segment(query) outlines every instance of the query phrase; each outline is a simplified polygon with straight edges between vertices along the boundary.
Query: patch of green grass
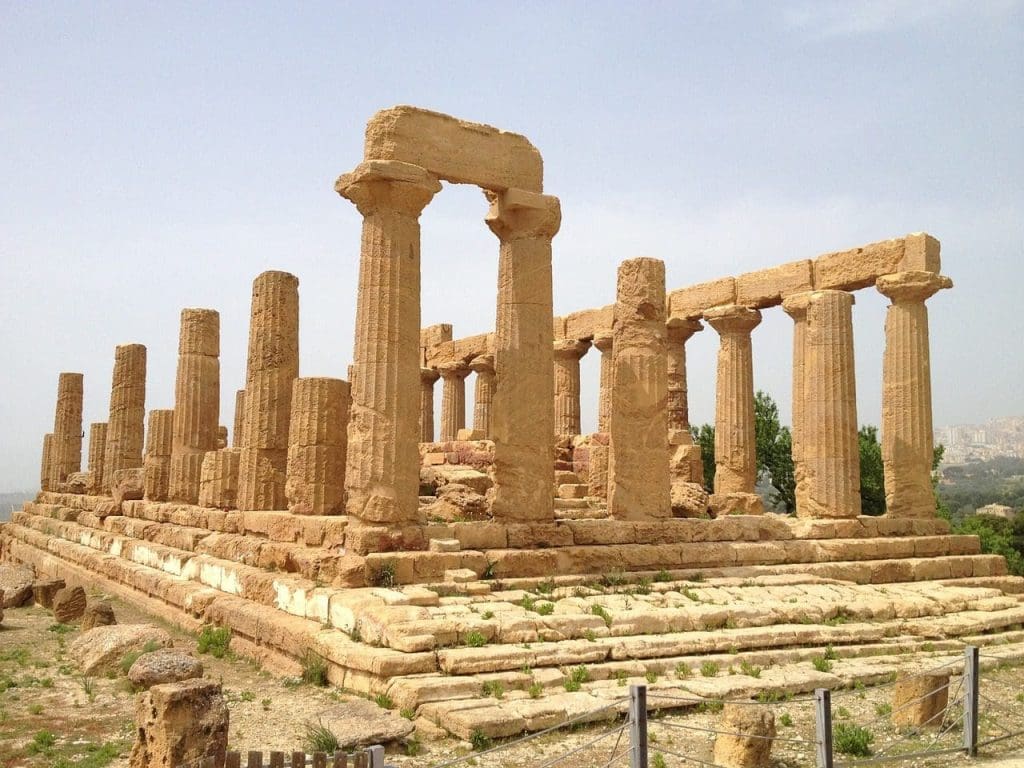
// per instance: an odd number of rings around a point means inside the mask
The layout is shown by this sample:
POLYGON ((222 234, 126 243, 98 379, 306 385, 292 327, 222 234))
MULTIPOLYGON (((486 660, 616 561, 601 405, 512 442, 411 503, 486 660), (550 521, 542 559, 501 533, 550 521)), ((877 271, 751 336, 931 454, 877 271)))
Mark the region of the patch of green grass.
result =
POLYGON ((662 569, 657 572, 654 577, 653 581, 660 583, 670 582, 672 579, 671 574, 666 570, 662 569))
POLYGON ((779 722, 781 726, 788 727, 793 727, 793 721, 791 716, 788 712, 784 712, 780 715, 779 722))
POLYGON ((481 580, 493 580, 495 577, 496 562, 488 560, 481 574, 481 580))
POLYGON ((866 728, 850 723, 836 723, 833 729, 833 741, 835 750, 842 754, 865 757, 871 755, 872 751, 870 746, 874 739, 872 732, 866 728))
POLYGON ((389 561, 384 563, 376 570, 372 573, 370 581, 373 586, 388 588, 393 588, 397 586, 396 571, 396 565, 394 561, 389 561))
POLYGON ((682 589, 681 592, 685 597, 692 601, 696 602, 700 602, 700 598, 696 592, 692 589, 687 587, 682 589))
POLYGON ((591 608, 591 614, 601 617, 607 627, 610 627, 612 623, 612 616, 605 607, 599 604, 594 604, 591 608))
POLYGON ((31 656, 28 649, 21 647, 17 647, 4 651, 0 651, 0 661, 13 661, 19 666, 23 667, 27 665, 31 656))
POLYGON ((837 707, 834 711, 834 719, 850 719, 850 714, 849 710, 844 707, 837 707))
POLYGON ((266 712, 271 710, 272 698, 264 698, 260 701, 262 710, 266 712))
POLYGON ((931 652, 935 650, 935 645, 931 642, 926 642, 921 645, 921 650, 925 652, 931 652))
POLYGON ((653 670, 648 670, 645 674, 645 679, 649 684, 653 684, 657 682, 658 678, 658 673, 653 670))
POLYGON ((571 669, 563 684, 566 690, 570 692, 579 691, 583 683, 587 682, 591 679, 587 668, 583 665, 579 665, 571 669))
POLYGON ((626 579, 624 575, 620 570, 604 574, 601 578, 601 584, 607 588, 616 588, 620 587, 626 583, 626 579))
POLYGON ((817 656, 812 659, 812 664, 815 670, 824 673, 832 672, 832 661, 823 656, 817 656))
POLYGON ((718 663, 710 661, 706 661, 701 664, 700 671, 702 676, 707 677, 716 677, 720 670, 720 666, 718 663))
POLYGON ((72 625, 61 623, 56 623, 48 626, 48 631, 53 632, 59 635, 64 635, 75 631, 75 627, 72 625))
POLYGON ((824 659, 831 661, 838 660, 839 656, 831 644, 828 644, 825 649, 823 656, 824 659))
POLYGON ((618 686, 623 687, 627 684, 628 674, 625 670, 617 670, 615 673, 615 678, 618 686))
POLYGON ((536 591, 540 594, 549 595, 554 592, 556 586, 554 580, 550 578, 544 581, 543 581, 536 585, 536 591))
POLYGON ((497 699, 503 698, 505 691, 503 684, 500 681, 494 680, 486 681, 482 684, 482 695, 487 696, 492 696, 497 699))
POLYGON ((651 594, 651 579, 646 577, 642 577, 637 582, 635 590, 636 594, 643 595, 651 594))
POLYGON ((318 654, 311 650, 307 649, 301 660, 301 678, 304 683, 320 687, 326 687, 328 684, 328 666, 326 660, 318 654))
POLYGON ((35 716, 42 714, 43 710, 43 706, 38 703, 32 703, 27 708, 28 713, 35 716))
POLYGON ((241 691, 240 697, 240 701, 245 702, 251 702, 255 700, 255 693, 249 690, 241 691))
POLYGON ((487 637, 479 631, 474 630, 468 633, 465 637, 465 644, 470 647, 484 647, 487 643, 487 637))
POLYGON ((382 693, 376 695, 374 698, 375 703, 380 707, 384 709, 391 710, 395 707, 393 700, 386 694, 382 693))
POLYGON ((658 753, 656 752, 653 756, 651 760, 651 768, 666 768, 666 762, 664 757, 662 753, 658 753))
POLYGON ((56 743, 56 736, 53 732, 44 729, 35 733, 26 750, 30 755, 43 754, 48 754, 56 743))
MULTIPOLYGON (((875 705, 875 711, 877 715, 881 717, 889 715, 892 711, 892 707, 890 703, 886 702, 882 702, 875 705)), ((1024 696, 1022 693, 1021 696, 1024 696)))
POLYGON ((715 713, 720 712, 724 709, 724 701, 719 699, 709 699, 700 703, 697 708, 699 712, 715 713))
POLYGON ((421 741, 414 736, 409 736, 404 741, 403 746, 406 756, 413 757, 420 755, 423 749, 421 741))
POLYGON ((760 678, 762 670, 762 667, 751 664, 748 660, 742 660, 740 666, 741 673, 756 678, 760 678))
POLYGON ((540 697, 543 691, 543 687, 541 683, 537 682, 532 682, 527 690, 528 694, 531 699, 536 699, 540 697))
POLYGON ((103 744, 88 744, 84 746, 86 754, 73 761, 66 757, 61 757, 54 763, 53 768, 104 768, 120 756, 127 746, 125 743, 107 742, 103 744))
POLYGON ((494 612, 490 610, 486 610, 481 616, 481 618, 485 620, 489 620, 493 618, 494 616, 494 612))
POLYGON ((535 611, 538 614, 544 616, 552 614, 554 610, 554 603, 549 602, 545 602, 536 606, 535 611))
POLYGON ((688 664, 684 662, 678 662, 675 668, 675 672, 678 678, 687 678, 691 676, 691 670, 688 664))
POLYGON ((307 751, 332 753, 339 749, 340 745, 338 737, 330 729, 323 725, 322 721, 318 721, 317 725, 307 722, 305 725, 305 744, 307 751))
POLYGON ((596 642, 596 632, 592 629, 587 629, 584 633, 584 638, 590 642, 596 642))
POLYGON ((231 630, 227 627, 216 627, 207 625, 202 628, 197 639, 197 651, 201 654, 209 654, 218 659, 224 658, 228 654, 231 638, 231 630))
POLYGON ((474 751, 483 751, 490 748, 492 744, 492 740, 479 729, 475 729, 470 736, 470 743, 474 751))
POLYGON ((402 718, 412 721, 415 717, 415 710, 411 708, 402 708, 399 713, 402 718))

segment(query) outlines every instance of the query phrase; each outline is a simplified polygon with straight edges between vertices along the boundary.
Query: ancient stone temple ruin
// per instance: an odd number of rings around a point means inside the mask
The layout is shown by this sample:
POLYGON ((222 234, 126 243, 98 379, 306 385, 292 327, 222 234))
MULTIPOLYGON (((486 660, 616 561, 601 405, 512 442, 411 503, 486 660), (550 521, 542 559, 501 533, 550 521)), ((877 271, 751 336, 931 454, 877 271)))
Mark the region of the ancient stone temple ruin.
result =
MULTIPOLYGON (((1024 623, 1023 580, 1007 576, 1003 558, 981 554, 976 537, 954 535, 936 514, 930 474, 933 449, 927 300, 952 282, 941 274, 939 241, 926 234, 914 234, 687 287, 666 287, 664 262, 646 257, 621 262, 614 303, 556 318, 552 308, 552 242, 560 226, 560 201, 544 191, 541 154, 525 137, 408 106, 378 112, 367 124, 364 159, 334 186, 363 216, 353 362, 346 379, 300 377, 298 276, 266 271, 253 282, 247 369, 235 402, 231 447, 220 424, 220 317, 213 309, 182 310, 173 410, 146 411, 146 347, 131 343, 115 349, 108 422, 89 425, 86 471, 82 472, 82 375, 59 376, 53 432, 43 439, 40 495, 0 531, 4 559, 29 563, 40 573, 101 587, 193 629, 209 622, 232 627, 234 648, 290 672, 309 650, 325 658, 333 684, 381 695, 465 738, 476 730, 496 737, 537 729, 593 707, 619 680, 680 670, 727 651, 777 665, 739 692, 770 684, 794 691, 844 682, 831 674, 786 669, 826 642, 851 659, 925 647, 928 639, 957 642, 1024 623), (490 203, 485 222, 498 240, 497 324, 489 332, 455 339, 451 325, 421 326, 419 217, 444 182, 478 185, 490 203), (784 311, 793 321, 793 448, 797 502, 795 517, 767 513, 756 489, 752 332, 767 311, 784 311), (861 516, 852 308, 857 290, 878 290, 887 298, 881 415, 887 515, 861 516), (690 436, 685 345, 708 326, 719 341, 716 381, 714 492, 705 494, 700 450, 690 436), (581 435, 580 359, 588 353, 600 355, 598 432, 581 435), (480 697, 481 681, 499 681, 511 694, 499 700, 480 697), (587 666, 586 685, 563 686, 568 667, 587 666), (443 389, 440 414, 434 413, 434 386, 443 389), (474 408, 467 413, 466 387, 472 383, 474 408)), ((672 684, 700 693, 682 674, 672 684)))

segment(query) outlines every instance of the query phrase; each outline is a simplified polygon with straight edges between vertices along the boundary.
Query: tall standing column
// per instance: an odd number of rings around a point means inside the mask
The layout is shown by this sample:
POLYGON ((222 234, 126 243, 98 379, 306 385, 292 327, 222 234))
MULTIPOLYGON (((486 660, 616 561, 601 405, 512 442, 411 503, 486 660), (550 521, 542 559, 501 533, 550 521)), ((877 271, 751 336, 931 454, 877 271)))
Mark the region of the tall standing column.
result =
POLYGON ((931 470, 934 446, 932 412, 928 315, 925 301, 940 290, 952 287, 952 281, 947 277, 928 272, 912 271, 880 277, 875 284, 878 290, 890 299, 885 325, 886 340, 883 363, 882 420, 882 448, 887 514, 894 517, 929 517, 935 514, 936 504, 931 482, 931 470))
POLYGON ((494 443, 495 493, 491 514, 496 521, 554 520, 552 488, 554 480, 553 432, 553 317, 551 243, 561 224, 560 202, 554 197, 511 188, 502 192, 487 192, 491 204, 486 223, 500 240, 497 305, 494 350, 497 383, 491 411, 491 424, 494 443))
POLYGON ((554 416, 556 436, 579 435, 581 431, 580 396, 580 360, 590 346, 589 340, 561 339, 555 341, 553 350, 554 362, 554 416))
POLYGON ((287 508, 285 489, 292 385, 299 369, 299 313, 298 278, 286 272, 268 271, 257 276, 253 283, 242 446, 239 459, 238 506, 239 510, 283 510, 287 508))
POLYGON ((245 389, 236 390, 234 413, 234 417, 231 438, 231 443, 232 447, 241 448, 244 429, 245 395, 245 389))
POLYGON ((219 313, 209 309, 185 308, 181 313, 177 371, 175 385, 175 406, 173 410, 173 442, 168 493, 170 499, 196 505, 198 501, 203 458, 206 452, 217 449, 220 393, 219 338, 219 313))
POLYGON ((434 442, 434 385, 440 375, 436 369, 422 367, 420 371, 420 442, 434 442))
POLYGON ((440 182, 423 168, 398 161, 368 161, 338 179, 335 190, 354 203, 363 216, 354 358, 351 377, 352 399, 346 470, 347 513, 352 517, 346 532, 346 546, 359 553, 419 544, 409 540, 418 517, 420 400, 414 393, 420 367, 420 213, 441 187, 440 182), (360 533, 360 525, 371 528, 360 533))
POLYGON ((807 324, 807 311, 812 291, 789 296, 782 303, 784 311, 794 320, 792 378, 792 415, 791 452, 794 468, 796 513, 798 517, 811 517, 808 495, 808 488, 804 460, 805 426, 806 422, 805 409, 806 396, 805 391, 805 371, 807 324))
POLYGON ((613 317, 613 379, 611 404, 608 509, 613 518, 621 520, 647 520, 671 517, 667 427, 668 397, 665 310, 665 277, 664 262, 649 257, 623 261, 618 270, 616 302, 613 317))
POLYGON ((172 465, 174 425, 176 420, 176 410, 165 409, 149 411, 146 439, 146 452, 144 462, 144 495, 146 499, 160 502, 168 500, 172 475, 172 465))
POLYGON ((53 435, 52 456, 53 475, 50 481, 50 487, 57 491, 71 473, 81 472, 83 387, 83 373, 64 373, 59 376, 53 435))
POLYGON ((53 458, 54 453, 53 448, 53 433, 47 433, 44 437, 42 451, 40 474, 40 490, 45 491, 55 490, 51 486, 51 480, 54 473, 53 466, 54 463, 53 458))
POLYGON ((93 496, 102 493, 102 483, 105 448, 107 432, 107 422, 90 423, 88 454, 89 487, 86 491, 93 496))
POLYGON ((611 392, 613 373, 612 351, 613 347, 613 336, 611 330, 604 330, 596 333, 593 339, 593 345, 601 354, 600 363, 597 432, 606 433, 610 430, 611 392))
POLYGON ((757 472, 751 332, 761 321, 760 311, 737 305, 725 305, 707 310, 703 316, 720 335, 720 346, 717 361, 715 456, 716 469, 712 507, 718 513, 743 512, 755 514, 763 511, 763 505, 755 490, 757 472))
POLYGON ((469 372, 469 367, 460 361, 442 364, 439 368, 442 384, 441 441, 448 441, 456 440, 459 431, 465 427, 465 379, 469 372))
POLYGON ((802 454, 807 487, 805 507, 797 510, 799 516, 841 518, 858 516, 861 510, 859 449, 852 316, 853 296, 845 291, 827 290, 812 293, 806 312, 806 338, 804 366, 804 400, 802 454))
POLYGON ((491 411, 496 381, 493 355, 486 354, 475 357, 470 363, 470 367, 476 374, 474 392, 474 402, 473 431, 482 433, 489 440, 491 436, 491 411))
POLYGON ((678 432, 682 444, 693 444, 690 429, 688 406, 688 391, 686 361, 686 343, 694 334, 703 330, 702 322, 692 319, 671 319, 667 325, 668 395, 668 429, 672 432, 678 432))
POLYGON ((112 492, 114 473, 122 469, 138 468, 143 466, 143 449, 145 410, 146 370, 146 346, 139 344, 129 344, 116 346, 103 468, 102 494, 112 492))
POLYGON ((348 420, 349 384, 341 379, 329 378, 298 378, 294 380, 289 438, 286 491, 289 503, 289 511, 295 514, 318 515, 338 515, 344 513, 344 486, 348 420))

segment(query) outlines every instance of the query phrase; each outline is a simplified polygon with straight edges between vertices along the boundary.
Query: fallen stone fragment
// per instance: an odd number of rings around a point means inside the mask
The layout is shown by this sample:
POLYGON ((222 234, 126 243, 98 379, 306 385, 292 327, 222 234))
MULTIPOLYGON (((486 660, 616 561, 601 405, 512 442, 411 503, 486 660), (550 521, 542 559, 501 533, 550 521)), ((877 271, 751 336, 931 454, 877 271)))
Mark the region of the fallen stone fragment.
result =
POLYGON ((85 675, 94 675, 117 670, 125 655, 132 651, 140 651, 148 645, 159 647, 168 647, 172 645, 172 638, 166 630, 146 624, 127 624, 96 627, 85 632, 69 645, 69 657, 76 660, 85 675))
POLYGON ((52 609, 54 598, 58 591, 66 586, 64 579, 41 579, 33 582, 32 587, 33 600, 37 604, 47 609, 52 609))
POLYGON ((202 663, 197 659, 186 653, 169 647, 141 655, 128 670, 128 679, 138 688, 148 689, 155 685, 179 682, 194 678, 202 678, 204 671, 202 663))
POLYGON ((340 748, 345 749, 376 744, 384 744, 402 740, 412 733, 414 726, 411 721, 364 699, 352 699, 319 714, 319 720, 338 737, 340 748))
POLYGON ((88 605, 82 618, 81 628, 84 631, 100 626, 105 626, 114 625, 117 623, 111 604, 104 602, 97 602, 88 605))
POLYGON ((52 608, 55 620, 60 623, 69 623, 77 620, 82 617, 85 612, 87 605, 86 593, 81 586, 66 587, 57 591, 54 596, 52 608))
POLYGON ((0 608, 12 608, 21 607, 32 599, 32 586, 34 575, 31 568, 23 565, 1 564, 0 572, 0 608))

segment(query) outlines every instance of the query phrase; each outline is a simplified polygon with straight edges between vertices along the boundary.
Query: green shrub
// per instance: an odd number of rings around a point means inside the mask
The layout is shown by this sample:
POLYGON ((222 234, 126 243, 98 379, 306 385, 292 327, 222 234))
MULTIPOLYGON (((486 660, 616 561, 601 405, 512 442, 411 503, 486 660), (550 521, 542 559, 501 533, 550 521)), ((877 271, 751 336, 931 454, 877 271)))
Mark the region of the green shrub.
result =
POLYGON ((657 682, 658 677, 658 673, 653 670, 648 670, 645 674, 645 679, 649 684, 653 684, 657 682))
POLYGON ((832 668, 832 662, 823 656, 819 656, 812 659, 812 663, 815 670, 825 673, 831 672, 832 668))
POLYGON ((307 649, 301 660, 301 678, 304 683, 320 687, 326 687, 328 684, 328 667, 325 659, 311 650, 307 649))
POLYGON ((487 696, 492 696, 497 699, 503 698, 505 691, 503 684, 499 681, 495 680, 485 681, 482 686, 482 695, 487 696))
POLYGON ((657 572, 654 577, 654 581, 659 583, 663 583, 668 582, 672 580, 671 575, 667 570, 662 569, 657 572))
POLYGON ((227 627, 220 627, 206 626, 201 629, 198 637, 197 650, 200 654, 204 654, 208 653, 215 658, 224 658, 228 653, 231 637, 231 630, 227 627))
POLYGON ((884 702, 876 704, 875 709, 876 714, 881 717, 891 714, 892 710, 891 704, 887 702, 884 702))
POLYGON ((419 739, 414 736, 408 736, 403 745, 406 756, 413 757, 420 755, 422 751, 422 744, 419 739))
POLYGON ((688 678, 691 674, 691 670, 688 664, 684 662, 678 662, 675 668, 675 672, 678 678, 688 678))
POLYGON ((590 674, 584 665, 579 665, 571 669, 564 682, 565 689, 570 692, 579 691, 583 683, 590 681, 590 674))
POLYGON ((541 683, 537 682, 534 682, 529 685, 528 692, 530 698, 535 699, 539 698, 543 691, 543 687, 541 683))
POLYGON ((783 712, 780 716, 779 721, 782 726, 786 727, 790 727, 794 724, 791 715, 787 712, 783 712))
POLYGON ((591 614, 601 617, 607 627, 610 627, 612 623, 612 616, 601 604, 594 604, 591 608, 591 614))
POLYGON ((371 576, 371 582, 373 586, 388 588, 392 588, 396 586, 397 582, 396 575, 396 565, 394 561, 389 561, 382 564, 379 568, 375 570, 371 576))
POLYGON ((340 749, 340 743, 338 737, 330 729, 323 725, 322 721, 318 721, 317 725, 307 722, 305 725, 305 745, 308 752, 325 752, 331 754, 340 749))
POLYGON ((480 730, 476 729, 470 734, 470 742, 474 751, 483 751, 491 747, 492 740, 480 730))
POLYGON ((740 669, 743 674, 756 678, 760 678, 762 670, 762 667, 751 664, 748 660, 743 660, 740 665, 740 669))
POLYGON ((720 672, 720 666, 718 663, 710 661, 706 661, 701 664, 700 670, 703 677, 714 677, 720 672))
POLYGON ((478 631, 475 630, 468 633, 465 637, 465 644, 471 647, 482 647, 486 645, 488 641, 485 635, 478 631))
POLYGON ((823 658, 830 661, 839 659, 839 657, 837 653, 831 644, 828 644, 823 654, 823 658))
POLYGON ((394 703, 390 696, 382 693, 375 696, 374 701, 381 708, 389 710, 394 709, 394 703))
POLYGON ((833 740, 835 750, 842 754, 869 757, 872 753, 870 746, 874 739, 874 735, 866 728, 850 723, 836 723, 833 729, 833 740))

